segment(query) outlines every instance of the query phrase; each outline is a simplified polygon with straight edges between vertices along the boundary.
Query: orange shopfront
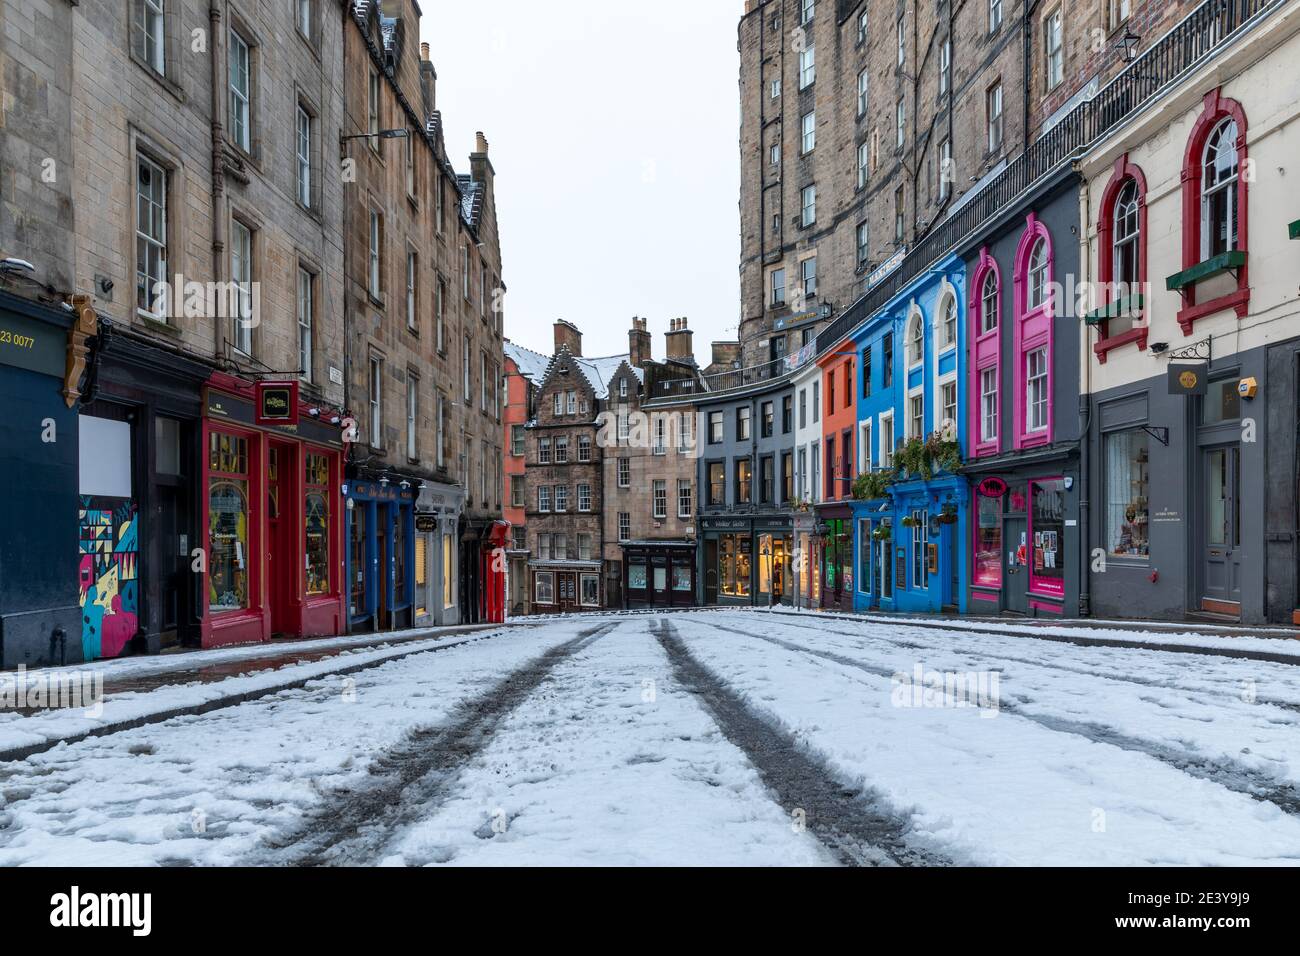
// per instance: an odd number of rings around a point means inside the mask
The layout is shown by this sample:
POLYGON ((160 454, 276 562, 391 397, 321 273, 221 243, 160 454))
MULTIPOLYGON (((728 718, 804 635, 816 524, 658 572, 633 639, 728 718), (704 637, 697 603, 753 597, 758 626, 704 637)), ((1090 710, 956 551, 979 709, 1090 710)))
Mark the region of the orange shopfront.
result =
POLYGON ((217 372, 208 380, 204 395, 202 527, 206 529, 205 610, 201 631, 203 648, 265 641, 273 637, 312 637, 344 634, 341 498, 343 446, 341 429, 322 420, 336 415, 298 400, 295 384, 253 383, 217 372))

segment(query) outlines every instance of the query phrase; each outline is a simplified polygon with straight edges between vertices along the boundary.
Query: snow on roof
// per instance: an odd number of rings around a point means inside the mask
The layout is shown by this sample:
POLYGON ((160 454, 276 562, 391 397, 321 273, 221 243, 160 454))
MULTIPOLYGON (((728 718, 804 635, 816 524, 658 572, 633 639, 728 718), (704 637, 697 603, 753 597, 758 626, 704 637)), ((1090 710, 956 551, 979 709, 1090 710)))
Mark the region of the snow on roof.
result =
MULTIPOLYGON (((629 360, 629 354, 625 353, 618 355, 593 358, 577 357, 573 359, 580 367, 580 369, 591 385, 596 398, 601 400, 608 399, 610 381, 621 365, 629 360)), ((644 370, 628 365, 640 383, 644 384, 644 370)))
POLYGON ((506 340, 503 345, 506 356, 514 362, 521 375, 530 378, 535 386, 540 385, 550 364, 551 358, 506 340))
POLYGON ((484 192, 482 184, 474 180, 471 175, 460 174, 457 178, 463 192, 461 210, 463 219, 474 228, 478 226, 482 211, 484 198, 484 192))

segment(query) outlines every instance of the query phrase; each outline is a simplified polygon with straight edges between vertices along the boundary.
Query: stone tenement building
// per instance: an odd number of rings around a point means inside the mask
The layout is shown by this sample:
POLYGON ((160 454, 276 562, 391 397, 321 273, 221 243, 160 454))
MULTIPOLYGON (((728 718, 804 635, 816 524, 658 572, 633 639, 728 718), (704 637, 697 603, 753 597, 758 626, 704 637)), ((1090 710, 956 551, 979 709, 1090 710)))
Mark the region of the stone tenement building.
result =
MULTIPOLYGON (((349 543, 356 564, 368 568, 363 555, 403 529, 367 527, 366 520, 403 522, 414 540, 381 545, 392 550, 400 580, 412 569, 415 601, 394 593, 395 602, 413 604, 397 623, 482 619, 481 586, 488 569, 489 535, 502 510, 502 290, 493 172, 482 132, 467 175, 457 175, 447 153, 436 95, 436 73, 425 46, 408 40, 419 36, 419 9, 412 0, 385 0, 383 5, 356 2, 344 45, 345 134, 344 162, 354 175, 346 185, 346 323, 349 348, 348 405, 358 413, 359 442, 350 493, 366 506, 360 513, 354 502, 349 543), (398 543, 406 548, 408 562, 404 565, 398 543)), ((387 596, 353 575, 353 616, 365 621, 384 616, 387 596)))
POLYGON ((744 367, 761 365, 807 345, 826 319, 845 310, 911 246, 1083 98, 1094 94, 1125 64, 1125 52, 1160 34, 1196 4, 1147 0, 1060 0, 1030 4, 1019 0, 890 0, 748 0, 739 28, 741 107, 741 342, 744 367))
POLYGON ((411 0, 307 0, 301 3, 177 0, 62 0, 0 7, 4 122, 0 122, 0 258, 0 323, 40 346, 32 356, 0 354, 0 392, 13 398, 13 434, 1 436, 11 471, 42 475, 32 505, 14 503, 34 530, 6 535, 0 553, 0 662, 70 662, 183 643, 205 646, 477 617, 483 545, 500 513, 501 268, 490 162, 482 135, 465 174, 456 174, 446 155, 434 97, 434 71, 405 38, 418 36, 418 9, 411 0), (28 443, 48 418, 58 427, 57 441, 28 443))
MULTIPOLYGON (((525 428, 524 515, 527 531, 530 607, 534 613, 669 603, 645 593, 655 580, 654 557, 645 549, 690 549, 694 495, 692 448, 696 431, 690 407, 679 396, 694 396, 699 378, 686 319, 673 319, 666 337, 668 356, 663 362, 653 361, 647 320, 634 317, 627 354, 595 358, 582 356, 582 332, 564 319, 554 323, 555 350, 543 374, 528 371, 536 384, 534 416, 525 428), (677 403, 666 413, 649 415, 644 403, 655 393, 677 403), (639 562, 645 574, 628 589, 628 567, 639 562)), ((510 344, 511 355, 530 368, 535 366, 535 354, 510 344)), ((691 589, 681 588, 681 603, 691 603, 691 589)))
POLYGON ((526 470, 527 426, 536 414, 538 388, 550 363, 549 357, 522 347, 508 340, 504 342, 505 408, 503 427, 506 484, 504 517, 511 525, 511 540, 509 550, 508 610, 512 616, 528 614, 529 609, 529 576, 527 566, 529 551, 526 511, 526 470))

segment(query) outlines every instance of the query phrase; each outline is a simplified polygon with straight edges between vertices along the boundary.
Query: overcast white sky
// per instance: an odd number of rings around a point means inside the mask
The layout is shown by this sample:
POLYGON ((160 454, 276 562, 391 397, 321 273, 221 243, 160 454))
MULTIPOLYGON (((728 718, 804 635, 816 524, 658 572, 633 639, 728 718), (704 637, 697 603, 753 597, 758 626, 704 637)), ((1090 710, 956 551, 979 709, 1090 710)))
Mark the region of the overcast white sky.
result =
POLYGON ((553 319, 563 317, 582 329, 585 355, 625 353, 632 315, 648 317, 656 357, 661 357, 669 317, 689 316, 697 357, 707 365, 709 341, 735 337, 739 311, 738 21, 743 5, 739 0, 555 0, 479 0, 473 3, 422 0, 422 39, 430 43, 449 148, 458 172, 467 172, 476 129, 486 134, 494 167, 502 235, 507 337, 522 345, 549 354, 553 319))

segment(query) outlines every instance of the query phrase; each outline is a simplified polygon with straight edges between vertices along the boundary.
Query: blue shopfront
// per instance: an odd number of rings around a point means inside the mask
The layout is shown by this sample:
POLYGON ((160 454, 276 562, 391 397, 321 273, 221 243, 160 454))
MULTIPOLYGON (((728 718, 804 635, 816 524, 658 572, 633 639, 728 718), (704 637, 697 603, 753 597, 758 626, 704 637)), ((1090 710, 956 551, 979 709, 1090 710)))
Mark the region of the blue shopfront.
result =
POLYGON ((415 482, 405 479, 396 480, 386 476, 376 479, 354 479, 344 485, 347 551, 347 580, 349 584, 349 631, 353 633, 399 629, 414 626, 416 563, 415 503, 418 492, 415 482))
POLYGON ((876 610, 917 612, 967 609, 966 539, 970 507, 969 483, 959 474, 958 462, 966 453, 967 394, 960 384, 965 381, 966 290, 965 265, 959 257, 949 256, 921 275, 858 327, 851 337, 861 371, 858 387, 858 480, 853 508, 854 610, 876 610))

